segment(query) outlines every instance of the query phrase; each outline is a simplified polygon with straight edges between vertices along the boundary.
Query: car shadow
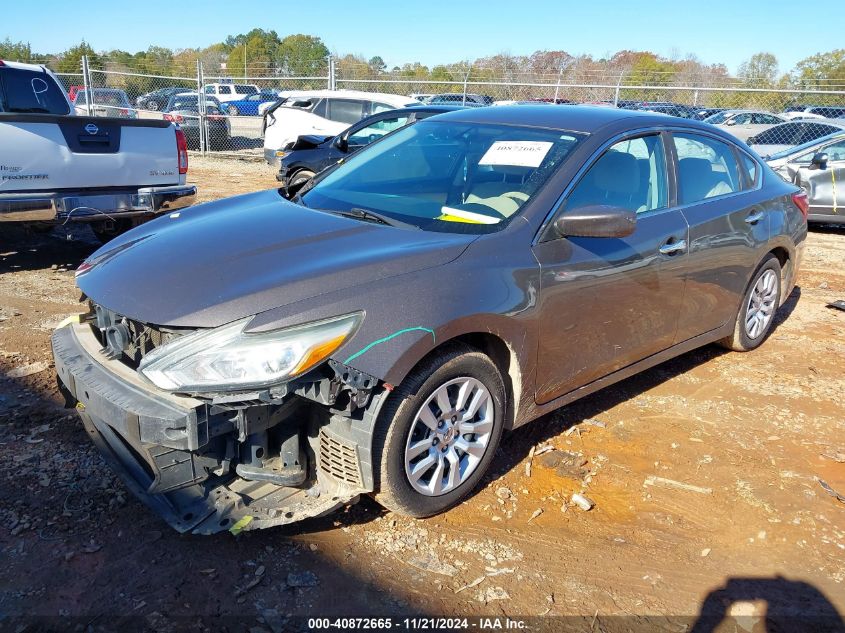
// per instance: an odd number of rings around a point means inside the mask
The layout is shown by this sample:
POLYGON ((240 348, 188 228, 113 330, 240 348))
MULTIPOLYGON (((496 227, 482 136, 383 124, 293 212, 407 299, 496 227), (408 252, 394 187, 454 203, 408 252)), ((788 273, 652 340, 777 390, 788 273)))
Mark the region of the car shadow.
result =
POLYGON ((806 582, 789 580, 779 576, 769 578, 729 578, 724 586, 710 592, 701 605, 698 616, 689 633, 710 633, 720 630, 744 630, 765 633, 842 633, 845 629, 845 621, 831 602, 818 588, 806 582), (748 603, 765 603, 765 612, 748 603), (761 620, 765 623, 761 629, 757 623, 761 620))
MULTIPOLYGON (((696 367, 730 352, 714 344, 688 352, 575 401, 513 431, 503 439, 496 457, 484 479, 485 485, 507 473, 525 459, 533 446, 544 443, 586 420, 596 418, 620 404, 656 387, 670 379, 688 372, 696 367)), ((778 329, 789 317, 795 309, 801 296, 801 288, 796 286, 776 314, 769 337, 776 335, 778 329)))
POLYGON ((18 271, 47 269, 53 267, 67 271, 74 271, 82 261, 99 247, 100 243, 88 226, 75 224, 67 227, 58 226, 43 232, 20 225, 4 226, 0 235, 0 274, 18 271))

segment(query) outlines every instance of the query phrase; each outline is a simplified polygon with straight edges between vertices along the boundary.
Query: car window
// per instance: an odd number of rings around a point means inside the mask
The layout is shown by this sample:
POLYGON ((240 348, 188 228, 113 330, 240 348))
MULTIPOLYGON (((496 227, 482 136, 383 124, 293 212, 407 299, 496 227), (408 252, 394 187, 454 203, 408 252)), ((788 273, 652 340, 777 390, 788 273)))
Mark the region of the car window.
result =
POLYGON ((396 109, 396 107, 385 103, 377 102, 371 102, 371 114, 377 114, 386 111, 396 109))
POLYGON ((705 118, 704 121, 713 125, 720 124, 724 123, 727 118, 730 117, 730 114, 726 112, 718 112, 705 118))
POLYGON ((755 114, 752 118, 752 123, 757 124, 773 125, 781 122, 781 120, 776 117, 772 115, 764 114, 755 114))
POLYGON ((797 138, 795 144, 797 145, 817 139, 832 133, 838 131, 838 128, 822 124, 814 123, 807 123, 797 138))
POLYGON ((640 213, 661 209, 667 206, 667 192, 666 163, 663 144, 658 134, 620 141, 607 150, 587 171, 567 198, 565 208, 569 210, 592 205, 608 205, 622 207, 640 213))
POLYGON ((787 123, 773 127, 759 134, 754 137, 755 144, 766 145, 794 145, 799 144, 795 141, 805 125, 804 123, 797 122, 795 123, 787 123))
POLYGON ((235 92, 238 94, 242 94, 249 95, 257 93, 258 91, 256 87, 251 85, 235 84, 235 92))
POLYGON ((756 186, 759 169, 757 163, 753 159, 743 152, 739 152, 746 174, 748 177, 748 186, 743 188, 753 188, 756 186))
POLYGON ((328 99, 328 109, 327 118, 333 121, 348 123, 355 123, 365 116, 363 110, 364 106, 364 101, 343 99, 328 99))
POLYGON ((218 87, 218 93, 221 94, 231 94, 231 87, 227 85, 223 85, 218 87))
POLYGON ((747 113, 741 113, 734 116, 733 119, 734 124, 741 125, 749 124, 751 121, 751 114, 747 113))
POLYGON ((673 134, 678 161, 677 168, 678 173, 679 203, 683 205, 735 192, 741 189, 738 166, 731 147, 726 143, 708 137, 691 134, 673 134))
POLYGON ((804 154, 795 159, 794 162, 802 164, 809 164, 812 162, 812 158, 818 153, 827 153, 829 161, 845 161, 845 139, 837 142, 817 149, 804 154))
POLYGON ((0 82, 5 88, 5 98, 0 90, 0 111, 13 112, 31 112, 63 115, 69 113, 69 108, 63 93, 53 79, 46 72, 6 67, 0 71, 0 82))
POLYGON ((214 94, 214 87, 212 86, 206 86, 205 89, 205 93, 209 95, 214 94))
POLYGON ((502 227, 539 191, 564 162, 583 135, 540 128, 442 121, 436 119, 405 126, 378 143, 356 153, 322 177, 301 199, 305 206, 330 211, 371 210, 427 230, 470 233, 490 232, 502 227))
POLYGON ((407 124, 409 116, 405 115, 385 119, 378 121, 356 131, 348 137, 347 141, 350 147, 359 147, 367 145, 377 140, 388 133, 400 128, 407 124))

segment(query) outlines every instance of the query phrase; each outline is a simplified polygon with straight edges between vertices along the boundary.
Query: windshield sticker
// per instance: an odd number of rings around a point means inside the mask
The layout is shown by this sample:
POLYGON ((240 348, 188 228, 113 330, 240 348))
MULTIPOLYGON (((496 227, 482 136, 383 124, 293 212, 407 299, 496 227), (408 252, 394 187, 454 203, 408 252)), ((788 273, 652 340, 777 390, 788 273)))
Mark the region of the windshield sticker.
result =
POLYGON ((535 168, 539 166, 552 146, 553 142, 531 141, 495 141, 479 161, 479 165, 500 165, 526 167, 531 167, 535 168))
POLYGON ((502 218, 444 206, 441 209, 442 213, 437 219, 442 221, 467 223, 474 224, 496 224, 500 222, 502 218))

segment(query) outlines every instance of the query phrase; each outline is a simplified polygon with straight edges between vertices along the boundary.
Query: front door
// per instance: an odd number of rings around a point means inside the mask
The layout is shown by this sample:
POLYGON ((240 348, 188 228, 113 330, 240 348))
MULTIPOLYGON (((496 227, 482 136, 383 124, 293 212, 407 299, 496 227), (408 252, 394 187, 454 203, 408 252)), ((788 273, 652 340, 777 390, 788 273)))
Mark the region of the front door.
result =
POLYGON ((541 267, 540 314, 540 339, 536 398, 539 403, 546 402, 671 346, 684 293, 684 276, 688 230, 686 222, 680 211, 670 208, 665 140, 659 133, 626 139, 613 145, 597 159, 576 185, 561 208, 561 213, 573 212, 580 207, 597 204, 625 207, 638 213, 634 234, 624 238, 563 237, 542 242, 533 248, 541 267))

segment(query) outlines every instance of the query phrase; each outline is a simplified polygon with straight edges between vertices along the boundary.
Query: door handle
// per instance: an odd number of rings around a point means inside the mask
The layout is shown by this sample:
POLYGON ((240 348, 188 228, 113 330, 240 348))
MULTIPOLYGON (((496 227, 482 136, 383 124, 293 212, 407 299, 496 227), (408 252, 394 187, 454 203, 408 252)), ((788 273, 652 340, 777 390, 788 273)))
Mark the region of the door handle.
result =
POLYGON ((758 211, 751 214, 745 218, 745 222, 752 225, 758 223, 764 216, 764 212, 758 211))
POLYGON ((679 252, 685 251, 687 247, 687 243, 684 239, 676 241, 668 242, 662 245, 659 249, 659 253, 666 255, 673 255, 679 252))

